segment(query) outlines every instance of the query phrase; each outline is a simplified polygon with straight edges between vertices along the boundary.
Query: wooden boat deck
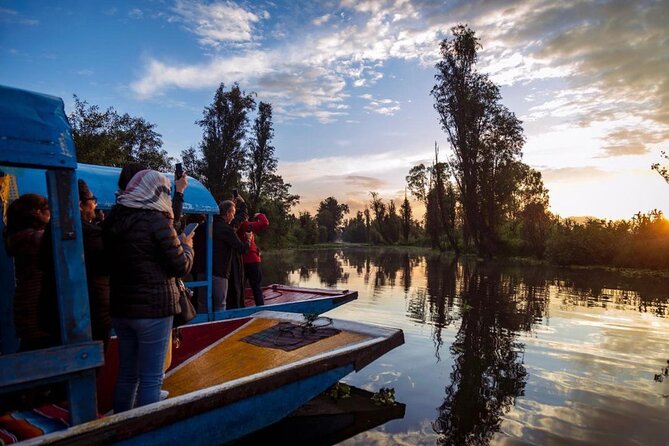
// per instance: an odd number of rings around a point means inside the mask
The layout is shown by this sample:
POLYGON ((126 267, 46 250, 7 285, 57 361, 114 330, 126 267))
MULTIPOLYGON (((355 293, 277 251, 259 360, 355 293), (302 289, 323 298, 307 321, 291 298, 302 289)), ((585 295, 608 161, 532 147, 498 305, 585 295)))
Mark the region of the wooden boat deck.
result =
POLYGON ((352 331, 342 331, 338 334, 291 351, 285 351, 279 348, 261 347, 242 341, 243 338, 276 325, 280 322, 274 319, 256 318, 250 320, 240 328, 196 355, 186 360, 169 372, 164 380, 163 389, 170 391, 170 398, 266 371, 320 355, 330 351, 370 339, 370 336, 352 331))
POLYGON ((404 342, 403 331, 347 321, 333 320, 331 327, 341 331, 337 334, 290 351, 259 347, 240 339, 281 322, 302 323, 304 319, 300 314, 262 311, 248 319, 211 322, 183 327, 184 341, 180 355, 181 362, 168 372, 163 387, 171 392, 170 397, 163 401, 105 417, 28 440, 24 444, 33 446, 40 445, 86 446, 92 444, 106 444, 119 443, 128 445, 171 444, 179 438, 188 438, 192 444, 220 444, 235 440, 281 419, 354 370, 358 370, 404 342))

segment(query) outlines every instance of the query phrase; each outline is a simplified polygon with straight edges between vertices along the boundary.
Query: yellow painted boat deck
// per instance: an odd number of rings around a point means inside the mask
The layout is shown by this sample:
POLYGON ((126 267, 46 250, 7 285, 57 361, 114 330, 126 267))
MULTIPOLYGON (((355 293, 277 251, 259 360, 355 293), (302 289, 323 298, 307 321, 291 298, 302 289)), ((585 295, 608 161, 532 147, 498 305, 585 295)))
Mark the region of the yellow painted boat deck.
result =
POLYGON ((292 351, 286 351, 276 348, 260 347, 240 340, 245 337, 274 326, 280 322, 274 319, 254 318, 234 332, 220 340, 207 350, 188 360, 167 375, 162 388, 170 392, 170 397, 178 396, 285 365, 330 351, 367 340, 370 336, 360 333, 345 331, 325 339, 320 340, 292 351))

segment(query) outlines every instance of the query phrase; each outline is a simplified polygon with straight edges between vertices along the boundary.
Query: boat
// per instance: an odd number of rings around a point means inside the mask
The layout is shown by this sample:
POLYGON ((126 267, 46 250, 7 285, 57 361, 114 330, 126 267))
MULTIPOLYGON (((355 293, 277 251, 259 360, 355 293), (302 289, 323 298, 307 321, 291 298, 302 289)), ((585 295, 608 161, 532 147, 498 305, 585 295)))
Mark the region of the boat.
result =
MULTIPOLYGON (((163 401, 118 414, 107 416, 32 439, 21 444, 30 445, 85 445, 94 444, 153 445, 172 444, 177 439, 185 439, 192 444, 226 444, 279 421, 350 373, 360 369, 404 342, 402 330, 325 318, 328 325, 315 331, 329 330, 328 336, 295 349, 284 351, 286 338, 281 336, 286 326, 294 327, 298 332, 309 327, 303 316, 293 313, 261 311, 251 317, 184 326, 182 346, 175 351, 171 368, 166 373, 163 388, 169 392, 169 397, 163 401), (276 344, 266 342, 262 345, 249 344, 249 336, 262 341, 272 340, 277 335, 276 344)), ((106 362, 105 368, 113 365, 106 362)))
MULTIPOLYGON (((304 313, 268 311, 290 304, 277 296, 275 303, 255 309, 250 316, 227 319, 219 312, 212 312, 210 299, 207 313, 199 314, 190 324, 179 328, 180 338, 162 387, 170 393, 166 400, 117 414, 104 415, 115 372, 113 339, 106 354, 101 342, 92 340, 90 315, 83 252, 77 181, 93 169, 102 172, 93 178, 112 177, 112 168, 78 166, 71 130, 65 114, 62 98, 0 86, 0 206, 4 212, 22 177, 38 171, 51 212, 51 237, 57 306, 56 314, 61 330, 61 345, 18 353, 11 308, 14 290, 13 260, 0 248, 0 395, 58 383, 65 383, 66 404, 32 408, 28 412, 0 414, 0 421, 28 423, 29 436, 20 438, 28 445, 56 444, 81 445, 97 444, 158 445, 184 441, 194 444, 225 444, 278 421, 350 373, 358 370, 404 342, 402 330, 319 317, 314 308, 329 299, 334 306, 356 297, 355 292, 308 290, 301 293, 310 295, 311 306, 291 308, 304 313), (50 428, 41 431, 29 422, 39 415, 50 428)), ((204 287, 211 298, 211 224, 218 207, 209 205, 213 199, 204 186, 193 186, 194 181, 188 185, 200 199, 183 206, 185 212, 196 209, 207 216, 207 280, 189 283, 194 287, 204 287)), ((266 291, 283 294, 300 294, 296 290, 277 286, 266 291)))
MULTIPOLYGON (((265 301, 265 306, 256 307, 250 288, 245 289, 245 307, 236 309, 214 310, 211 294, 211 269, 203 280, 186 280, 185 285, 194 290, 201 288, 206 300, 206 311, 201 310, 191 323, 228 319, 248 316, 257 311, 265 309, 288 312, 321 314, 353 300, 357 299, 357 291, 302 288, 281 284, 273 284, 262 288, 265 301)), ((109 211, 115 203, 117 183, 121 168, 77 163, 76 178, 85 180, 98 199, 97 209, 109 211)), ((218 214, 218 207, 214 198, 202 183, 193 178, 189 178, 188 187, 184 195, 183 214, 187 218, 194 215, 206 215, 206 221, 201 228, 207 232, 207 250, 212 250, 212 234, 209 229, 212 225, 213 216, 218 214)), ((47 196, 47 187, 44 169, 13 167, 3 169, 16 179, 16 194, 33 193, 47 196)), ((207 256, 207 264, 212 265, 211 252, 207 256)), ((165 174, 172 181, 173 174, 165 174)))
POLYGON ((306 403, 284 419, 275 424, 253 433, 234 443, 237 446, 253 446, 261 444, 286 445, 293 445, 300 444, 312 446, 328 446, 337 444, 356 435, 393 420, 404 418, 406 407, 403 403, 395 403, 388 405, 379 405, 373 401, 374 393, 357 387, 350 387, 350 394, 345 398, 334 399, 326 392, 306 403))

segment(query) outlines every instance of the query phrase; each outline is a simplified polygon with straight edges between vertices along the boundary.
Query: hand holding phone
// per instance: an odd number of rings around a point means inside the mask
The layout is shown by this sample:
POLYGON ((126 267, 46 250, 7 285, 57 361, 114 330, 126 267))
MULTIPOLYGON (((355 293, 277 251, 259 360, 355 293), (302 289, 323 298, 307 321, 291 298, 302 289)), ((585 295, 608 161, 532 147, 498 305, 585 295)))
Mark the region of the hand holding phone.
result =
POLYGON ((185 228, 183 232, 184 235, 186 236, 190 236, 198 226, 200 224, 196 223, 189 223, 185 228))
POLYGON ((183 168, 182 163, 176 163, 175 170, 175 179, 178 180, 183 176, 183 168))

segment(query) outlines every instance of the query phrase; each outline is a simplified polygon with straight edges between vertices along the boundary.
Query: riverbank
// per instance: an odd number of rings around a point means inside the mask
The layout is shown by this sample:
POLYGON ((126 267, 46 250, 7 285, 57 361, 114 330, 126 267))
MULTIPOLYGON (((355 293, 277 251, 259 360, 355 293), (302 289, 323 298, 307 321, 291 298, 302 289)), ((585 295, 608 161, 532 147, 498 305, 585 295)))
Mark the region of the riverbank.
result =
MULTIPOLYGON (((592 270, 612 272, 618 273, 626 277, 648 277, 669 278, 669 269, 657 269, 591 264, 593 265, 568 265, 553 263, 547 260, 541 260, 531 257, 522 257, 516 256, 504 257, 500 256, 490 260, 497 261, 519 263, 536 266, 545 266, 555 268, 571 270, 592 270)), ((451 251, 442 252, 428 247, 412 245, 376 245, 368 243, 336 242, 275 249, 266 249, 266 253, 278 253, 292 251, 314 251, 336 249, 369 249, 390 252, 404 252, 420 254, 432 254, 455 258, 455 254, 451 251)), ((476 256, 474 253, 461 254, 458 258, 472 261, 483 262, 487 260, 476 256)))

